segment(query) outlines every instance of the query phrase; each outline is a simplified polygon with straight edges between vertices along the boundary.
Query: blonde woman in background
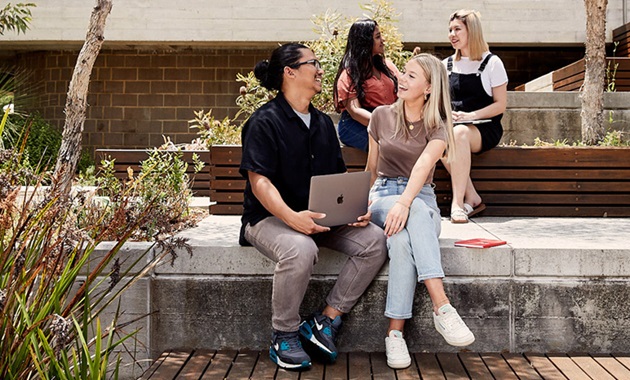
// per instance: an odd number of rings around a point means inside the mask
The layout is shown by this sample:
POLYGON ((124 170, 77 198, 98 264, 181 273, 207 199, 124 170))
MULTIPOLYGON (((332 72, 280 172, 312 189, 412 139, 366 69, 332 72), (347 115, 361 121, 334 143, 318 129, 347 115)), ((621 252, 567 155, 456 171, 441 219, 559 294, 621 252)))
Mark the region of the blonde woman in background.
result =
POLYGON ((451 223, 467 223, 470 217, 477 214, 486 208, 474 186, 470 177, 471 153, 478 154, 491 149, 499 143, 503 133, 501 119, 506 107, 508 77, 502 61, 489 51, 489 47, 483 36, 479 13, 472 10, 459 10, 451 15, 449 21, 449 40, 455 50, 455 54, 442 61, 448 72, 453 114, 456 155, 451 163, 442 160, 451 175, 453 194, 451 209, 451 223), (487 120, 487 122, 472 124, 477 120, 487 120))
POLYGON ((411 318, 415 290, 418 282, 423 281, 427 289, 432 302, 435 327, 450 345, 465 346, 474 342, 474 336, 451 305, 443 286, 443 272, 438 238, 441 228, 441 220, 432 183, 436 162, 447 153, 446 160, 453 156, 454 141, 450 101, 446 71, 440 61, 430 54, 418 54, 408 62, 398 84, 398 101, 392 105, 378 107, 373 111, 368 128, 369 138, 369 152, 366 170, 371 172, 374 183, 370 193, 372 221, 384 229, 390 258, 388 288, 385 315, 390 321, 386 339, 387 364, 393 368, 404 368, 410 365, 411 359, 403 335, 405 321, 411 318))

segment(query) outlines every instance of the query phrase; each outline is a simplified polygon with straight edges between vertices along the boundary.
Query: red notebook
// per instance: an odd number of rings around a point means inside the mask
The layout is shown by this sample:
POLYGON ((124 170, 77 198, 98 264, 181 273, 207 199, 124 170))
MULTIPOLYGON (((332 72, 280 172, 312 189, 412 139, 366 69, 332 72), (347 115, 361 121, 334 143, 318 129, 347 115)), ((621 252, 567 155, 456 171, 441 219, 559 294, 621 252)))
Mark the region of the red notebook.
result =
POLYGON ((454 245, 459 247, 480 248, 487 248, 507 244, 507 242, 501 240, 481 238, 472 239, 456 241, 454 245))

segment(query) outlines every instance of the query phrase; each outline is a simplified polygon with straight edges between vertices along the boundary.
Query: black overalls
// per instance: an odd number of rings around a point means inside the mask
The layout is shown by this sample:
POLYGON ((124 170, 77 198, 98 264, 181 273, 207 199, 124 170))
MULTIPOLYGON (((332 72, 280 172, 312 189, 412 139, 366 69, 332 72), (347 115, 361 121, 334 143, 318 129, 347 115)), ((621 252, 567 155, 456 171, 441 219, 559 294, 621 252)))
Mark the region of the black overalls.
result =
MULTIPOLYGON (((449 81, 451 96, 451 103, 453 111, 472 112, 486 107, 494 102, 493 98, 485 92, 481 78, 481 74, 487 65, 493 54, 489 54, 482 62, 477 72, 470 74, 452 73, 453 65, 453 56, 450 56, 447 61, 447 70, 449 77, 449 81)), ((496 146, 502 137, 503 131, 500 120, 504 114, 500 114, 491 118, 491 122, 476 125, 481 134, 482 142, 482 148, 479 153, 489 150, 496 146)))

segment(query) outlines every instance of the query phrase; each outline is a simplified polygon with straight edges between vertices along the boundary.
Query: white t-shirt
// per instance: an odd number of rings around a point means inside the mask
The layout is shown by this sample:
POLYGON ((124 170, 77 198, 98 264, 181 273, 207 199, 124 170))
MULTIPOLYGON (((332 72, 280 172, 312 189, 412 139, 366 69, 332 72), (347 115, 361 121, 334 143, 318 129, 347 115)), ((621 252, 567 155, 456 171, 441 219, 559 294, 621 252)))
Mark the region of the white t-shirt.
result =
MULTIPOLYGON (((498 56, 494 55, 490 59, 484 70, 481 74, 481 79, 485 92, 490 96, 492 96, 492 88, 502 85, 508 82, 508 79, 506 71, 502 61, 498 56)), ((487 52, 483 53, 481 61, 472 61, 467 57, 463 57, 457 62, 453 54, 453 65, 452 72, 462 74, 476 74, 483 60, 491 53, 487 52)), ((448 62, 448 58, 443 60, 444 67, 447 67, 448 62)))

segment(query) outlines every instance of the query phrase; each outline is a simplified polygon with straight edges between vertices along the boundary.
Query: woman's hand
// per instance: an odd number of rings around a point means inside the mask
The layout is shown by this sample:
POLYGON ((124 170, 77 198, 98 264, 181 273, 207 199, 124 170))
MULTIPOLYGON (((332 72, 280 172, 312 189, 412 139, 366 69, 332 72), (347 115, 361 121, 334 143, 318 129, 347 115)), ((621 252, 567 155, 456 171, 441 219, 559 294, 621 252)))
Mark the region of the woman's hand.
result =
POLYGON ((468 121, 477 120, 478 118, 476 112, 453 111, 452 114, 453 121, 468 121))
POLYGON ((397 201, 388 213, 386 219, 384 223, 384 228, 385 234, 389 237, 401 231, 405 227, 409 214, 409 207, 406 206, 399 201, 397 201))

